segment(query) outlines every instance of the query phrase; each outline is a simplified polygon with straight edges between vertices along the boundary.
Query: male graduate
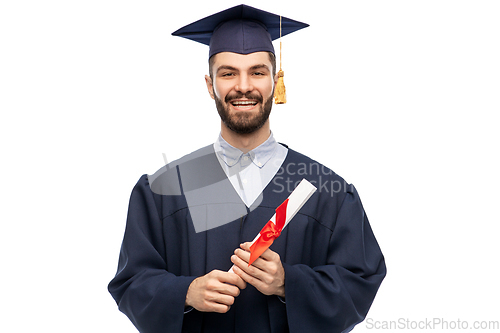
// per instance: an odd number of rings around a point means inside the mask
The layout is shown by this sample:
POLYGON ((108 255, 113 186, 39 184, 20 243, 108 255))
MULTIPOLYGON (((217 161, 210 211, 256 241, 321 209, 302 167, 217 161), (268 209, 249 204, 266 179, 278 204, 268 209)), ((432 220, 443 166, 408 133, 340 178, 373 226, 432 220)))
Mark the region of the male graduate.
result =
POLYGON ((163 167, 153 175, 143 175, 132 191, 125 233, 121 249, 118 270, 108 288, 121 310, 127 315, 140 332, 253 332, 347 332, 364 319, 386 272, 383 256, 374 236, 355 188, 328 168, 276 141, 270 129, 269 117, 274 93, 279 77, 276 73, 275 55, 272 40, 308 25, 247 6, 240 5, 210 16, 180 29, 173 34, 209 45, 209 74, 205 77, 209 95, 214 99, 221 121, 220 135, 215 142, 163 167), (250 243, 303 178, 319 187, 266 251, 250 265, 250 243))

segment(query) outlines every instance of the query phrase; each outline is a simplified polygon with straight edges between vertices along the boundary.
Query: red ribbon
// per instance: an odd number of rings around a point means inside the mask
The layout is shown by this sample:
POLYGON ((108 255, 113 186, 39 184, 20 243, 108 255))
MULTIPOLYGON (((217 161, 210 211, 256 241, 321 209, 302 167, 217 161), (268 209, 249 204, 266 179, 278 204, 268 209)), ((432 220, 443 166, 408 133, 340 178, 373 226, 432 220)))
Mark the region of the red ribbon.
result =
POLYGON ((287 204, 289 199, 286 199, 280 206, 276 208, 276 224, 269 220, 260 232, 260 237, 254 242, 250 248, 250 255, 249 266, 270 246, 277 237, 279 237, 284 226, 286 221, 286 212, 287 204))

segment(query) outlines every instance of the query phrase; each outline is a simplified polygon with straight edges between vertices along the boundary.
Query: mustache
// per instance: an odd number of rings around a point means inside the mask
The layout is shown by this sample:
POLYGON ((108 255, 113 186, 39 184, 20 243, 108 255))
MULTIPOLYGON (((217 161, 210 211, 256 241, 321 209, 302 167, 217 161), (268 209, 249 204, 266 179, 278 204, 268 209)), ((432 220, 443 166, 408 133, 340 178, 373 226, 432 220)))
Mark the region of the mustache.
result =
POLYGON ((226 95, 225 100, 226 103, 230 103, 232 100, 245 98, 249 99, 256 100, 261 103, 263 102, 263 98, 260 94, 256 93, 250 93, 252 92, 248 93, 240 93, 230 94, 226 95))

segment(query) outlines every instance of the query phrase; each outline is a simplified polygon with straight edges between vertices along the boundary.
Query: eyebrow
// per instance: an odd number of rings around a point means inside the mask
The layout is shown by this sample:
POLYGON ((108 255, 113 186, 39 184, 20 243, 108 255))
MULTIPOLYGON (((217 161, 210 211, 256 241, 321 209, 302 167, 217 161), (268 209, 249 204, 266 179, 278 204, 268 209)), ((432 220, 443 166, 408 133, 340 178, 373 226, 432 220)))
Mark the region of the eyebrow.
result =
POLYGON ((262 68, 267 70, 269 71, 268 65, 267 67, 265 64, 257 64, 259 65, 255 65, 251 67, 250 66, 250 70, 262 69, 262 68))
MULTIPOLYGON (((232 66, 226 65, 222 65, 217 69, 217 73, 222 70, 229 70, 234 71, 238 71, 240 70, 232 66)), ((269 67, 264 64, 258 64, 249 68, 249 70, 255 70, 264 68, 265 69, 269 71, 269 67)))
POLYGON ((238 71, 238 69, 234 67, 227 65, 221 65, 221 66, 217 68, 217 73, 222 70, 227 70, 238 71))

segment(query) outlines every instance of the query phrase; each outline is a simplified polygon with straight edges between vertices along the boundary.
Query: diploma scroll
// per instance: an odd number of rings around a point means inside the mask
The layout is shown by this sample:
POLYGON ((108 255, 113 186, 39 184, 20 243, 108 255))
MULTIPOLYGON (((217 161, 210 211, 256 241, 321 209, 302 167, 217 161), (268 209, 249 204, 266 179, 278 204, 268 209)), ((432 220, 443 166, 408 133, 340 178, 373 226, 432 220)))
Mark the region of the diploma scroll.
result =
MULTIPOLYGON (((276 213, 273 216, 251 243, 251 255, 249 265, 256 259, 273 243, 274 239, 278 237, 283 229, 287 226, 290 221, 297 213, 312 195, 316 191, 316 187, 312 185, 308 180, 302 178, 302 180, 285 201, 276 209, 276 213)), ((232 267, 229 272, 233 271, 232 267)))

